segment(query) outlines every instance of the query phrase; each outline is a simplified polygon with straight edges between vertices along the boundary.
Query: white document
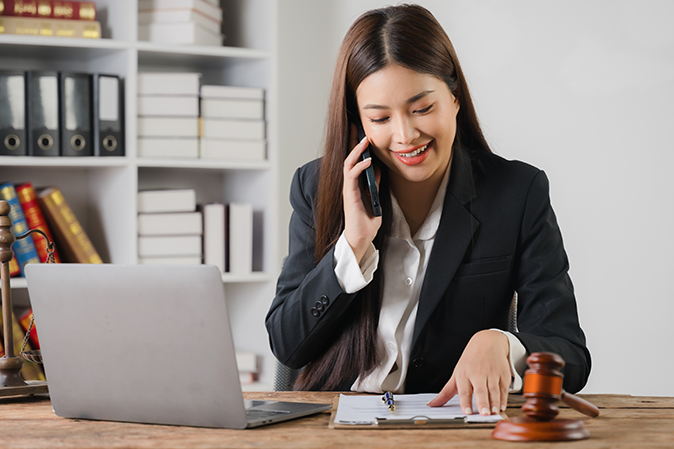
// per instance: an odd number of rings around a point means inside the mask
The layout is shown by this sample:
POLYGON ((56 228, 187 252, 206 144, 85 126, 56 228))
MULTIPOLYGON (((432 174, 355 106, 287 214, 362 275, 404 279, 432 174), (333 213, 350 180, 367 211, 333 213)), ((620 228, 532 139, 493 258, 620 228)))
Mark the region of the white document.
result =
MULTIPOLYGON (((424 419, 452 419, 465 416, 468 423, 487 423, 494 422, 504 419, 499 415, 482 416, 478 414, 466 415, 461 410, 458 395, 451 399, 448 403, 441 407, 430 407, 425 405, 438 395, 437 394, 402 394, 394 395, 395 405, 395 413, 390 413, 382 400, 382 395, 340 395, 339 403, 335 418, 335 423, 343 424, 362 425, 376 424, 376 418, 385 418, 389 420, 397 419, 408 420, 413 418, 424 419)), ((473 410, 477 410, 477 406, 473 403, 473 410)))

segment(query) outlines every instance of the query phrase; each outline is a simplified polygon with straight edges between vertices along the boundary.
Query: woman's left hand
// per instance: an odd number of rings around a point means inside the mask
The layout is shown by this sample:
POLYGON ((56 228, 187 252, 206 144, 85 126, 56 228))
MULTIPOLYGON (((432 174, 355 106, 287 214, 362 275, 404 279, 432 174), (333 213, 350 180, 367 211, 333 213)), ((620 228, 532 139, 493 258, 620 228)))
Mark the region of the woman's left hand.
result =
POLYGON ((450 379, 439 394, 427 404, 431 406, 442 406, 458 393, 462 411, 467 414, 472 414, 472 398, 474 394, 478 412, 482 415, 496 414, 506 409, 509 387, 511 383, 511 376, 509 358, 509 341, 507 336, 500 331, 484 330, 473 335, 463 352, 450 379))

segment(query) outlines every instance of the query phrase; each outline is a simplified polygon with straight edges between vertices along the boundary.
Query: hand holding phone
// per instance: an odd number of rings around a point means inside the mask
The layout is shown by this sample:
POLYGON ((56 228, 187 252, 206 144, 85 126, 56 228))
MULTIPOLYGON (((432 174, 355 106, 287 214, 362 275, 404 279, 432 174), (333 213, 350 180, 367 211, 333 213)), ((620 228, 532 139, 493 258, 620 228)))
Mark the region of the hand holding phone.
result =
MULTIPOLYGON (((382 215, 381 207, 378 192, 374 171, 372 163, 363 173, 366 179, 369 196, 371 201, 372 211, 375 217, 378 217, 382 215)), ((358 121, 356 124, 358 135, 358 140, 361 141, 366 137, 361 123, 358 121)), ((365 160, 371 157, 370 151, 371 145, 368 145, 368 147, 362 154, 362 159, 365 160)))

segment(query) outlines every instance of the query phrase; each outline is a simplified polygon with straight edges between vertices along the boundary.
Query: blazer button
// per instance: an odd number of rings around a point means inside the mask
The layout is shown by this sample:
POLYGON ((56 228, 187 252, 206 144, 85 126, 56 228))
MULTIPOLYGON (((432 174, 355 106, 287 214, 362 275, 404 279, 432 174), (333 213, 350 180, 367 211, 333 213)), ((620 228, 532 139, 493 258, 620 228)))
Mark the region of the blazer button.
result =
POLYGON ((315 308, 311 308, 311 312, 312 316, 317 317, 321 316, 320 315, 320 311, 319 311, 315 308))
POLYGON ((321 302, 326 308, 329 304, 329 298, 327 296, 323 295, 320 299, 321 302))
POLYGON ((420 368, 424 366, 425 362, 424 358, 417 358, 412 361, 412 366, 415 368, 420 368))
POLYGON ((315 309, 318 311, 322 311, 324 307, 323 303, 319 301, 318 300, 315 304, 315 309))

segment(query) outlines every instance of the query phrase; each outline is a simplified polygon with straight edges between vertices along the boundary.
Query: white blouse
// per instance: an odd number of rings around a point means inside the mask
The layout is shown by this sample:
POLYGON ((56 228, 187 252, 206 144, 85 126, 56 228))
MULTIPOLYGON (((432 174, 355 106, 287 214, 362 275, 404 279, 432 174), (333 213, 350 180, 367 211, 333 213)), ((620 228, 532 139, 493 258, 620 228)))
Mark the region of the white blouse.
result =
MULTIPOLYGON (((420 293, 432 248, 441 217, 449 174, 449 166, 428 215, 414 236, 410 236, 410 229, 397 201, 392 192, 392 223, 390 233, 387 237, 387 259, 381 262, 384 273, 383 295, 377 334, 377 341, 380 358, 378 366, 366 377, 358 377, 350 390, 377 393, 385 391, 404 394, 405 378, 410 360, 411 347, 420 293)), ((346 293, 355 293, 370 283, 379 264, 379 252, 372 243, 359 265, 343 232, 335 247, 334 256, 334 269, 339 284, 346 293)), ((510 341, 511 391, 519 391, 522 386, 522 378, 525 368, 526 349, 512 333, 495 328, 504 333, 510 341)))

